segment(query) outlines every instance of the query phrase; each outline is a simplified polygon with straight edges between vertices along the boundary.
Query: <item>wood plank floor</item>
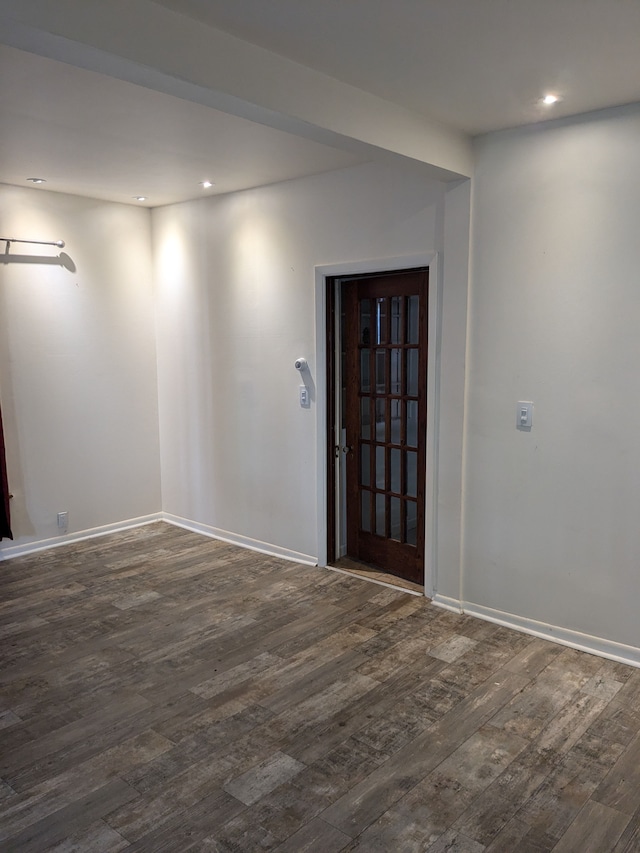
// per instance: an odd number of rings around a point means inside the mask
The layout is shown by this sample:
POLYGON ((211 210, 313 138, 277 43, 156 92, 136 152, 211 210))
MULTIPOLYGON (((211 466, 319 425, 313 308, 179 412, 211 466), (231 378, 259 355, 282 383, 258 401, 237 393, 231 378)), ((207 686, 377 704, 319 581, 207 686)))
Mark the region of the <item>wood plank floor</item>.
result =
POLYGON ((1 563, 0 847, 4 850, 103 853, 118 851, 260 851, 488 853, 629 853, 640 850, 640 671, 434 607, 427 600, 334 572, 269 558, 160 523, 1 563))

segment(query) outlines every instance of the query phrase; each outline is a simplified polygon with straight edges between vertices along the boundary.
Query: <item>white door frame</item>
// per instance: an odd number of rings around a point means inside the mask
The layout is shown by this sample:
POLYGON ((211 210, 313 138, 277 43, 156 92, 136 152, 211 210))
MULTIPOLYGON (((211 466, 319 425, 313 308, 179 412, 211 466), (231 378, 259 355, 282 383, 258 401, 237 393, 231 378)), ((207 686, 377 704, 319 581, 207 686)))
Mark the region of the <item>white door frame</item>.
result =
POLYGON ((327 534, 329 521, 327 517, 327 486, 328 468, 326 423, 327 413, 326 290, 328 278, 383 272, 429 266, 428 345, 426 481, 425 595, 432 598, 437 588, 437 514, 438 446, 441 333, 442 277, 437 251, 416 254, 315 266, 316 335, 316 359, 317 509, 318 565, 327 566, 327 534))

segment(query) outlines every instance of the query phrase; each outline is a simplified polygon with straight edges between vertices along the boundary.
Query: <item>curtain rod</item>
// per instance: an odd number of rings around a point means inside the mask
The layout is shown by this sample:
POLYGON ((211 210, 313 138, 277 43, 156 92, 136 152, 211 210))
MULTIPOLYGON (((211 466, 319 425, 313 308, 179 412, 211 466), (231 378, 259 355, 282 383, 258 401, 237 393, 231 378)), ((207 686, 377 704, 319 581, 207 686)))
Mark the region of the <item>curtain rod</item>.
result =
POLYGON ((64 248, 66 243, 62 240, 54 241, 47 241, 31 240, 14 238, 0 237, 0 242, 7 242, 6 250, 8 250, 10 243, 23 243, 43 245, 51 245, 60 248, 64 248))

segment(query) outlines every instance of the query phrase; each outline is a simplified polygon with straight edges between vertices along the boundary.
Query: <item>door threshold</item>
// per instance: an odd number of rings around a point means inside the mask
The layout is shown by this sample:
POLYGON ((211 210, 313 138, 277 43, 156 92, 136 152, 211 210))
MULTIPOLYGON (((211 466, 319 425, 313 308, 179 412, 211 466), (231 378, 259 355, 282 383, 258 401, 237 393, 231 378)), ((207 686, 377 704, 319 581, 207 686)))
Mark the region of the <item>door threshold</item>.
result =
POLYGON ((388 573, 376 567, 360 562, 348 557, 342 557, 327 566, 330 570, 350 576, 355 576, 367 581, 416 596, 424 596, 424 588, 420 585, 388 573))

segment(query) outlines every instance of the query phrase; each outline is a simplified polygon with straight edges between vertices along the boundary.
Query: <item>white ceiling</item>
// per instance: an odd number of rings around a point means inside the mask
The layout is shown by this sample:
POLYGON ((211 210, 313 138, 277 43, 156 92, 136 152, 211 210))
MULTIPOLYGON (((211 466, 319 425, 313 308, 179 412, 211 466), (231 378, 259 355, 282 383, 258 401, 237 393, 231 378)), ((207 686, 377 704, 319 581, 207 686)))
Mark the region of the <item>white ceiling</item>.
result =
POLYGON ((43 177, 48 182, 40 188, 133 204, 133 196, 147 196, 146 206, 156 206, 185 200, 205 194, 199 183, 207 179, 215 183, 209 193, 225 193, 352 165, 358 160, 351 154, 166 94, 12 48, 0 45, 0 80, 11 80, 10 85, 0 85, 0 182, 20 185, 29 177, 43 177))
POLYGON ((569 115, 640 100, 640 0, 276 0, 154 0, 157 4, 188 15, 355 86, 474 135, 488 131, 521 125, 544 118, 569 115), (539 109, 540 94, 556 90, 564 99, 552 112, 539 109))
MULTIPOLYGON (((277 0, 155 0, 156 4, 198 20, 466 133, 476 134, 640 100, 640 0, 277 0), (552 108, 541 107, 540 96, 547 91, 557 92, 562 100, 552 108)), ((10 47, 0 45, 0 182, 24 185, 28 176, 46 177, 45 188, 129 203, 134 195, 147 195, 150 207, 201 196, 200 180, 213 179, 218 194, 351 165, 361 159, 357 155, 170 95, 10 47)))

